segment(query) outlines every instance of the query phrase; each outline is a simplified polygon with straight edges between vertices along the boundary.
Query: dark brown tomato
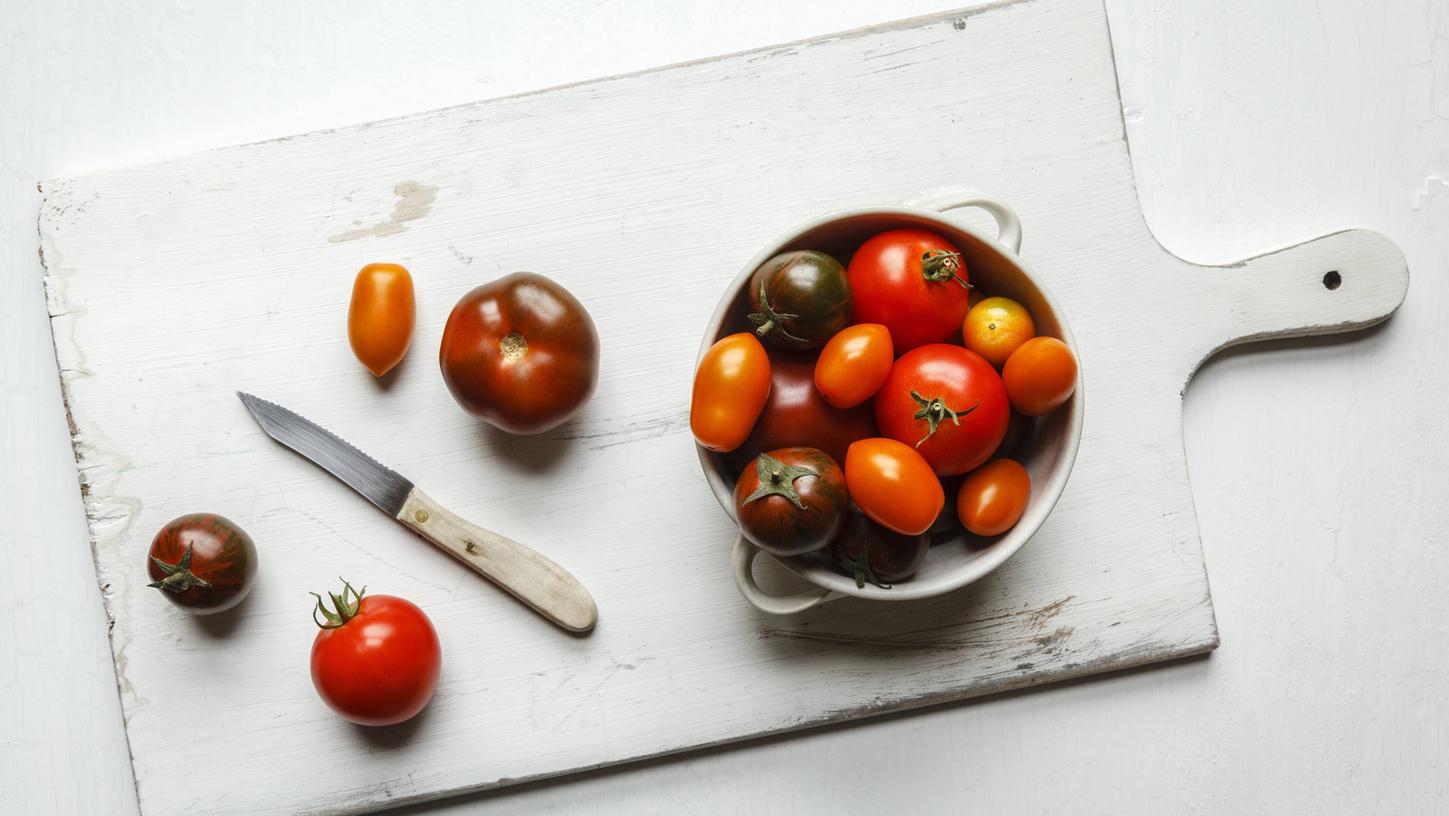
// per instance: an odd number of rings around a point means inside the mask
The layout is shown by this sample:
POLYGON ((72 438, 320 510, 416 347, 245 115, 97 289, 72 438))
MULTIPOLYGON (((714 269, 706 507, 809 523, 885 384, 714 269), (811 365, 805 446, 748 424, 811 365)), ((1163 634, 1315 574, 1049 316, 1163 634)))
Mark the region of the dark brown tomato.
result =
POLYGON ((815 353, 771 351, 771 387, 767 401, 747 440, 729 460, 731 471, 738 470, 751 462, 759 453, 783 447, 812 447, 821 450, 838 463, 843 462, 849 445, 856 440, 878 436, 870 401, 850 409, 839 409, 829 404, 814 386, 815 353))
POLYGON ((444 381, 457 402, 468 411, 509 433, 530 434, 545 432, 570 419, 592 396, 598 379, 599 339, 594 323, 582 304, 562 286, 543 276, 531 273, 516 273, 471 290, 455 305, 445 327, 440 350, 440 363, 444 381))
POLYGON ((777 347, 787 349, 818 348, 849 323, 852 310, 851 292, 844 267, 830 255, 815 251, 791 251, 772 257, 756 270, 749 282, 750 320, 758 336, 777 347))
POLYGON ((773 450, 761 455, 741 473, 735 489, 736 514, 742 533, 764 551, 780 556, 800 555, 825 548, 841 530, 850 503, 843 472, 831 457, 814 448, 795 447, 773 450))
POLYGON ((254 543, 249 535, 236 524, 221 516, 207 513, 182 515, 160 528, 150 547, 147 565, 152 587, 157 588, 168 601, 187 612, 202 615, 224 611, 239 604, 255 584, 258 557, 254 543))
POLYGON ((858 588, 870 583, 888 588, 891 583, 907 580, 916 573, 929 548, 931 538, 929 532, 916 535, 905 535, 886 528, 871 520, 858 510, 852 509, 840 534, 832 543, 832 551, 837 561, 856 582, 858 588))

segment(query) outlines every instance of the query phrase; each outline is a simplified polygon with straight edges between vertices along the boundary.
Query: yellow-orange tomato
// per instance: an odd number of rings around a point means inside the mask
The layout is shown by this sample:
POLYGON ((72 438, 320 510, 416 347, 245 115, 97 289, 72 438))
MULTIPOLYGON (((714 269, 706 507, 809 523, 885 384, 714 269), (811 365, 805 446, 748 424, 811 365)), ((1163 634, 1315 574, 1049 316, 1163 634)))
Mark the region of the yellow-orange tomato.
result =
POLYGON ((889 332, 884 325, 868 323, 849 326, 835 334, 826 344, 817 359, 814 371, 814 384, 825 400, 837 408, 846 409, 859 405, 872 397, 890 375, 894 359, 893 348, 889 332))
POLYGON ((963 324, 964 346, 985 358, 994 366, 1001 368, 1012 353, 1025 342, 1035 336, 1035 326, 1030 314, 1020 303, 1005 297, 989 297, 981 301, 969 311, 963 324))
POLYGON ((403 266, 389 263, 373 263, 363 267, 356 277, 348 314, 348 334, 351 347, 357 359, 377 377, 383 376, 403 359, 409 347, 415 320, 415 303, 413 285, 408 271, 403 266))
POLYGON ((847 489, 851 498, 866 516, 879 524, 904 535, 918 535, 927 531, 935 521, 944 504, 944 492, 940 482, 929 463, 912 447, 890 438, 870 438, 854 442, 847 450, 845 472, 847 489))
POLYGON ((1008 359, 1003 369, 1002 375, 1011 406, 1020 413, 1030 416, 1039 416, 1048 413, 1068 400, 1076 388, 1077 364, 1072 351, 1059 339, 1048 337, 1037 337, 1023 343, 1008 359))
POLYGON ((957 511, 960 521, 967 530, 979 536, 995 536, 1004 533, 1017 523, 1024 511, 1030 495, 1030 477, 1023 466, 1011 459, 996 459, 971 472, 963 482, 957 497, 957 511))
POLYGON ((771 387, 771 370, 769 358, 763 346, 751 333, 741 332, 724 337, 709 348, 702 359, 695 376, 690 415, 690 426, 694 437, 701 446, 713 451, 728 452, 740 446, 749 435, 764 406, 771 387))

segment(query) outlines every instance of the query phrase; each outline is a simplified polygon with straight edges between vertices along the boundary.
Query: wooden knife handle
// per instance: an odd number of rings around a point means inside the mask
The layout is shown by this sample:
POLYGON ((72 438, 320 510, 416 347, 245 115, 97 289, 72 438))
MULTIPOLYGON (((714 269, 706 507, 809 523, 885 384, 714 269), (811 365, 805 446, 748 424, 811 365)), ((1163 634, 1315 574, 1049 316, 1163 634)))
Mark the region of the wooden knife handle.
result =
POLYGON ((451 512, 415 487, 408 496, 397 518, 416 533, 445 550, 466 565, 503 588, 560 627, 573 632, 587 632, 596 625, 597 607, 591 595, 576 578, 548 558, 534 550, 505 537, 482 528, 451 512))

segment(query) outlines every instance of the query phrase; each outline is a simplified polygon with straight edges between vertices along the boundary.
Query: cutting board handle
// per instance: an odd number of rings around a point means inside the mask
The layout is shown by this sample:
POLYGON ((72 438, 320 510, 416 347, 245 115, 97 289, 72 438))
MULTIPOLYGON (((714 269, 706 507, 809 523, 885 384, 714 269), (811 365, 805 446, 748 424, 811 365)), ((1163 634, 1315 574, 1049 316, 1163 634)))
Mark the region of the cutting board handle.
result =
POLYGON ((1219 329, 1210 335, 1221 339, 1216 345, 1202 350, 1201 360, 1227 347, 1261 340, 1331 334, 1365 328, 1387 319, 1403 302, 1408 286, 1408 263, 1400 249, 1384 235, 1367 229, 1348 229, 1220 267, 1196 267, 1194 285, 1186 287, 1197 302, 1192 309, 1193 318, 1219 322, 1219 329))

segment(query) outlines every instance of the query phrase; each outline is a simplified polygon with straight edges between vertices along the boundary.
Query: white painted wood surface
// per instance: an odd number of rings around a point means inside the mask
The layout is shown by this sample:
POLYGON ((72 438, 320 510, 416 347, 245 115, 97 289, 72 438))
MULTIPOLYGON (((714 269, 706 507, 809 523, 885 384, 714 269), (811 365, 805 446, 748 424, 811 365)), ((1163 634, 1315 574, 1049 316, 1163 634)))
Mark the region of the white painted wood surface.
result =
MULTIPOLYGON (((1431 771, 1443 751, 1442 661, 1422 645, 1444 638, 1443 557, 1430 545, 1445 533, 1430 503, 1401 499, 1442 493, 1442 475, 1422 467, 1445 455, 1444 432, 1431 419, 1445 391, 1443 374, 1425 363, 1442 350, 1444 202, 1435 168, 1443 168, 1443 97, 1428 81, 1446 69, 1443 53, 1426 47, 1443 33, 1433 14, 1353 15, 1350 4, 1201 11, 1125 2, 1111 4, 1135 157, 1150 222, 1169 246, 1195 258, 1226 259, 1287 236, 1364 219, 1403 240, 1417 271, 1410 306, 1383 331, 1346 345, 1277 347, 1269 354, 1233 355, 1206 370, 1188 399, 1189 447, 1224 622, 1233 646, 1213 660, 782 742, 493 798, 489 812, 519 812, 547 807, 708 812, 716 796, 773 809, 894 803, 908 810, 979 802, 984 807, 1039 809, 1069 797, 1115 809, 1281 810, 1288 805, 1364 811, 1390 803, 1422 813, 1444 793, 1442 776, 1431 771), (863 751, 870 751, 909 795, 835 772, 863 751), (1386 410, 1365 410, 1359 394, 1407 380, 1414 390, 1386 410), (1397 541, 1384 539, 1380 506, 1398 505, 1397 541), (1343 700, 1362 700, 1373 715, 1361 720, 1343 700), (801 777, 830 777, 829 785, 800 786, 801 777), (1302 495, 1302 503, 1264 500, 1302 495)), ((81 54, 45 48, 47 37, 13 37, 16 15, 0 19, 18 61, 4 79, 86 77, 67 93, 26 105, 36 117, 8 117, 7 166, 23 177, 10 204, 24 203, 24 181, 52 168, 176 152, 176 147, 295 130, 343 110, 385 113, 417 105, 420 93, 368 90, 364 98, 325 97, 323 107, 284 113, 291 99, 306 100, 318 76, 283 81, 262 101, 245 91, 178 105, 198 82, 250 70, 246 56, 191 72, 141 98, 100 91, 135 79, 134 74, 94 69, 111 46, 103 39, 81 54), (104 111, 116 128, 56 127, 104 111)), ((35 642, 35 632, 58 631, 92 595, 47 582, 42 603, 22 567, 7 571, 6 618, 26 653, 6 670, 5 730, 4 801, 18 795, 32 813, 66 800, 115 811, 121 789, 97 775, 118 732, 80 726, 96 714, 71 692, 110 685, 85 665, 84 629, 35 642), (24 785, 8 784, 17 768, 35 769, 24 785), (45 711, 65 718, 43 729, 45 711), (37 674, 47 664, 67 671, 37 674)), ((6 519, 7 544, 54 528, 68 482, 30 442, 29 428, 52 426, 51 376, 28 360, 39 346, 8 344, 7 428, 27 430, 4 441, 21 465, 3 493, 25 511, 6 519)), ((173 10, 156 6, 134 16, 29 29, 132 32, 140 43, 164 30, 173 10)), ((44 330, 21 305, 38 303, 33 276, 6 276, 6 331, 44 330)), ((576 49, 557 49, 545 73, 500 81, 533 83, 584 64, 619 65, 576 49)), ((29 268, 31 215, 7 219, 14 269, 29 268)), ((266 50, 287 65, 326 57, 329 42, 306 37, 306 48, 266 50)), ((195 44, 182 37, 157 42, 139 65, 161 64, 195 44)), ((632 58, 658 62, 681 37, 626 50, 632 58)), ((278 13, 277 26, 306 33, 309 21, 278 13)), ((221 16, 205 13, 183 20, 208 25, 221 16)), ((245 35, 265 42, 269 27, 245 35)))
POLYGON ((50 309, 112 637, 141 805, 152 812, 341 812, 496 785, 1200 652, 1217 644, 1183 458, 1178 402, 1188 376, 1206 352, 1244 336, 1328 331, 1376 322, 1397 306, 1407 282, 1397 250, 1375 236, 1353 232, 1247 264, 1245 274, 1189 267, 1156 246, 1140 216, 1131 182, 1105 20, 1095 3, 1038 0, 382 123, 222 151, 147 167, 47 182, 40 221, 50 309), (973 591, 900 610, 839 604, 781 625, 740 604, 725 563, 732 534, 698 475, 683 420, 695 337, 741 259, 775 232, 823 209, 906 198, 945 178, 968 181, 1014 202, 1029 230, 1025 253, 1071 315, 1082 353, 1090 415, 1072 485, 1031 547, 973 591), (540 264, 589 304, 606 342, 604 384, 584 417, 552 434, 518 440, 483 431, 450 402, 425 354, 383 389, 351 363, 337 333, 353 269, 383 257, 408 264, 419 282, 418 349, 432 347, 452 299, 484 278, 540 264), (230 396, 239 387, 297 408, 498 527, 540 546, 590 585, 602 612, 601 629, 588 639, 558 637, 466 571, 379 523, 371 507, 259 435, 230 396), (377 744, 324 711, 295 667, 311 636, 294 599, 338 571, 429 608, 446 647, 449 667, 428 717, 377 744), (260 543, 268 575, 228 632, 200 631, 134 579, 151 530, 179 512, 207 507, 242 521, 260 543), (203 777, 207 794, 173 786, 169 770, 205 749, 221 770, 203 777), (1151 317, 1122 327, 1110 305, 1125 290, 1154 305, 1151 317), (176 731, 176 718, 209 722, 230 740, 176 731), (1346 286, 1326 294, 1320 263, 1342 269, 1346 286), (1205 300, 1233 320, 1187 322, 1205 300), (637 321, 639 302, 668 305, 657 321, 637 321), (862 93, 879 100, 867 114, 849 100, 862 93))

